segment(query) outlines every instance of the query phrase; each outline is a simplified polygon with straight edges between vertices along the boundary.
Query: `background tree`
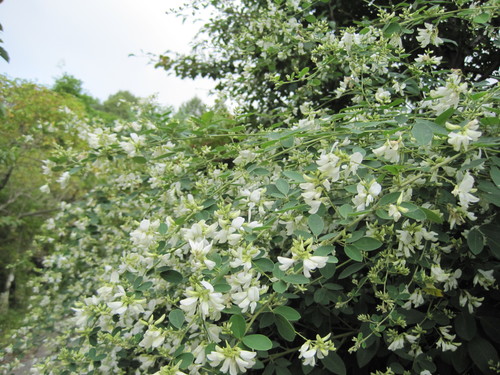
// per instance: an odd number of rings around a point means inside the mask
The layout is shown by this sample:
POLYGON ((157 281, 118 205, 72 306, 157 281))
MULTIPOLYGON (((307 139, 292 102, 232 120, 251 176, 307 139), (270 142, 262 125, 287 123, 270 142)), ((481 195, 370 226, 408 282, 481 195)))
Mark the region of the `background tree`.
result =
POLYGON ((124 120, 130 120, 134 119, 135 108, 139 103, 139 98, 135 96, 130 92, 125 90, 121 90, 111 95, 102 103, 101 110, 106 113, 113 115, 117 118, 124 120))
POLYGON ((34 260, 41 259, 42 254, 31 252, 31 241, 45 219, 54 213, 61 199, 67 200, 72 198, 77 190, 69 184, 62 184, 59 188, 55 186, 51 194, 43 193, 40 189, 44 182, 43 168, 53 162, 47 159, 55 148, 72 148, 81 143, 75 133, 67 130, 82 120, 86 114, 84 104, 76 98, 64 96, 41 86, 20 80, 11 80, 0 75, 0 98, 4 109, 0 116, 0 211, 0 293, 2 293, 2 318, 10 318, 15 312, 7 316, 8 307, 21 308, 25 305, 27 295, 26 282, 32 274, 34 260))
MULTIPOLYGON (((402 60, 408 63, 429 48, 443 58, 442 67, 449 69, 460 69, 466 75, 477 81, 499 76, 499 49, 493 32, 483 33, 482 24, 488 23, 495 27, 500 26, 500 20, 489 11, 477 14, 473 26, 465 20, 466 14, 475 10, 462 8, 463 1, 432 1, 434 15, 425 21, 438 23, 443 43, 438 46, 421 47, 416 41, 410 24, 404 23, 390 15, 405 9, 425 13, 429 8, 429 2, 417 1, 410 3, 394 0, 384 0, 372 2, 361 0, 286 1, 246 0, 237 3, 220 0, 207 2, 202 0, 186 3, 183 12, 187 15, 199 8, 207 8, 212 11, 212 17, 200 31, 200 35, 209 35, 195 45, 192 53, 187 55, 160 56, 157 66, 174 72, 181 77, 209 77, 219 81, 218 89, 224 87, 232 98, 241 97, 241 105, 251 111, 255 110, 268 113, 281 107, 297 108, 305 90, 313 107, 325 106, 338 111, 346 104, 345 98, 336 100, 326 97, 325 93, 333 93, 339 86, 344 74, 337 69, 338 63, 334 58, 329 62, 331 70, 322 74, 320 91, 305 87, 305 81, 295 80, 285 85, 276 85, 272 78, 285 76, 302 70, 315 68, 314 51, 321 47, 328 35, 338 33, 341 27, 349 27, 363 25, 385 13, 381 26, 388 37, 401 38, 397 41, 409 52, 402 60), (300 35, 308 35, 314 24, 317 31, 312 38, 301 38, 300 35), (297 40, 298 44, 291 44, 290 40, 297 40), (262 20, 258 24, 250 20, 262 20)), ((481 6, 495 5, 495 1, 482 1, 481 6)), ((422 99, 422 94, 416 90, 413 94, 416 100, 422 99)))

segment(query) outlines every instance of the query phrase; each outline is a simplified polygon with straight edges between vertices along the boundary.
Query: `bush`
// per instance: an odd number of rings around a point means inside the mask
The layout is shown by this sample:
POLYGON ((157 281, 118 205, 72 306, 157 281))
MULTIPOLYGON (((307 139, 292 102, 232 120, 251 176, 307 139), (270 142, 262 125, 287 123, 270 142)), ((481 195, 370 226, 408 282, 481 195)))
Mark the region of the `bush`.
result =
MULTIPOLYGON (((369 374, 492 373, 498 369, 497 273, 500 254, 498 227, 500 169, 496 81, 475 82, 457 70, 439 69, 440 60, 431 47, 442 43, 437 21, 450 15, 424 1, 424 10, 403 9, 398 15, 381 12, 379 19, 333 33, 326 25, 309 17, 301 38, 323 40, 313 52, 316 68, 291 71, 288 77, 268 77, 281 86, 298 80, 304 84, 294 100, 303 99, 300 108, 285 109, 273 116, 271 129, 247 127, 248 112, 228 121, 215 134, 210 114, 190 124, 157 116, 127 125, 82 127, 80 135, 88 144, 87 152, 65 154, 56 168, 94 174, 97 182, 84 200, 66 205, 46 226, 46 233, 38 239, 39 246, 54 246, 54 254, 45 259, 45 273, 35 286, 42 297, 34 302, 30 319, 37 321, 51 307, 50 319, 58 321, 66 332, 56 339, 56 353, 38 366, 41 373, 183 374, 253 372, 267 374, 369 374), (344 76, 334 93, 324 92, 325 101, 342 99, 346 103, 340 111, 310 105, 308 97, 322 91, 322 77, 333 69, 344 76), (397 39, 403 34, 427 50, 411 61, 397 39), (228 140, 223 146, 211 141, 221 138, 228 140)), ((487 6, 454 10, 452 14, 494 38, 488 22, 497 10, 487 6)))

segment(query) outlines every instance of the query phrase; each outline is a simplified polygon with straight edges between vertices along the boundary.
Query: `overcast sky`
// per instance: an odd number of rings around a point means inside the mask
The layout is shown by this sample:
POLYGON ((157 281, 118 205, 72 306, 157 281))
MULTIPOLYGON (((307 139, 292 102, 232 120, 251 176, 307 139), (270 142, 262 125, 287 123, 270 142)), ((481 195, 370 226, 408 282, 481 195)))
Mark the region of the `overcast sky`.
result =
POLYGON ((0 5, 0 22, 4 29, 0 36, 4 42, 3 46, 10 55, 10 64, 0 59, 0 73, 12 78, 24 78, 46 85, 51 85, 55 78, 66 72, 81 80, 87 93, 102 100, 119 90, 128 90, 138 96, 144 97, 157 93, 160 103, 178 106, 196 95, 208 103, 212 103, 214 99, 208 97, 209 91, 214 85, 212 80, 181 80, 168 75, 164 70, 154 68, 147 53, 159 54, 167 50, 189 52, 189 44, 201 24, 182 23, 182 19, 165 13, 172 7, 183 2, 178 0, 4 0, 0 5))

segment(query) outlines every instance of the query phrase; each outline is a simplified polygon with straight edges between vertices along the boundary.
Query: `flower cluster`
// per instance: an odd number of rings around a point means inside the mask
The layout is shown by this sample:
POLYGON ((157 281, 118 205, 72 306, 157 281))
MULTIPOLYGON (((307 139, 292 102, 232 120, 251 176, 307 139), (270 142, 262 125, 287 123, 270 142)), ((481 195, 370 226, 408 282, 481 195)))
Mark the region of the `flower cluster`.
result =
MULTIPOLYGON (((33 298, 28 325, 36 326, 51 305, 50 321, 60 321, 62 334, 53 340, 55 349, 46 362, 37 364, 39 373, 105 373, 168 374, 243 373, 247 371, 289 373, 291 368, 328 372, 362 373, 369 365, 372 372, 383 372, 397 358, 402 373, 421 374, 456 365, 456 372, 486 372, 489 366, 477 352, 483 347, 496 360, 493 312, 496 304, 489 291, 498 288, 498 205, 500 169, 494 98, 498 97, 498 86, 476 84, 458 70, 433 70, 447 17, 459 16, 472 25, 470 29, 489 28, 484 15, 499 11, 486 5, 483 14, 469 8, 444 14, 424 1, 421 9, 395 9, 393 14, 380 10, 380 20, 357 27, 333 29, 331 24, 302 9, 303 1, 256 3, 232 42, 242 45, 234 68, 242 71, 227 75, 224 85, 229 91, 238 86, 236 102, 247 100, 245 93, 255 72, 254 54, 265 60, 267 73, 287 58, 297 59, 287 77, 268 76, 269 86, 257 88, 263 94, 272 87, 297 88, 273 97, 273 103, 284 101, 279 110, 257 116, 219 113, 216 109, 188 122, 150 114, 132 124, 87 124, 79 130, 86 147, 75 151, 58 150, 45 165, 47 193, 60 182, 93 179, 82 198, 62 204, 34 245, 50 253, 44 260, 44 269, 33 285, 37 295, 33 298), (431 49, 416 64, 406 50, 406 41, 431 49), (355 362, 346 353, 358 351, 355 362), (301 68, 305 58, 312 68, 301 68), (74 319, 62 319, 73 312, 74 319)), ((247 17, 239 1, 232 10, 247 17)))

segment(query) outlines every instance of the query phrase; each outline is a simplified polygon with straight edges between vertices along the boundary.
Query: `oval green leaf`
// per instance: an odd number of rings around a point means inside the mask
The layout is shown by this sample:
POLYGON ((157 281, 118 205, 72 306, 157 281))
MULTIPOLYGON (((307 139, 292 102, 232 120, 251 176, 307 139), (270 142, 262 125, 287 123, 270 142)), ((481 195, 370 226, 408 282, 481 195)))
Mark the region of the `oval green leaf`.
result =
POLYGON ((271 340, 267 337, 263 335, 259 334, 251 334, 253 335, 248 335, 242 338, 242 342, 248 347, 255 350, 268 350, 272 348, 272 344, 271 340))
POLYGON ((358 262, 361 262, 363 259, 360 249, 355 246, 351 245, 346 245, 344 248, 344 250, 346 254, 349 258, 358 262))

